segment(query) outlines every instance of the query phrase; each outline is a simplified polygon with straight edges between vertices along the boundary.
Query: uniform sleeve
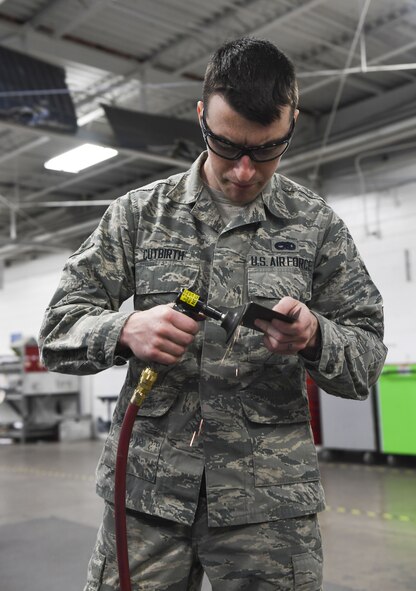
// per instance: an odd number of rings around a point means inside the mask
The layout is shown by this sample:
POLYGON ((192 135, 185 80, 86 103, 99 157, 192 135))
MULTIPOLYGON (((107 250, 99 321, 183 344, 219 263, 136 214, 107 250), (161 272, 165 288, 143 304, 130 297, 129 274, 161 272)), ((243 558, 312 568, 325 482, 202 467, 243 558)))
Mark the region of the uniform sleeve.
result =
POLYGON ((311 376, 321 388, 330 394, 353 399, 365 399, 368 395, 370 387, 375 383, 382 369, 387 351, 382 341, 384 333, 382 297, 371 279, 345 224, 331 211, 318 251, 313 280, 313 291, 309 307, 318 319, 322 338, 322 348, 320 358, 312 363, 304 359, 304 364, 311 376))
POLYGON ((130 313, 119 312, 120 305, 134 293, 135 280, 134 259, 134 217, 128 195, 117 200, 108 208, 96 230, 68 260, 63 270, 59 285, 45 313, 39 337, 39 344, 43 363, 49 370, 77 374, 94 374, 111 366, 124 362, 122 356, 116 356, 116 349, 120 333, 130 313))

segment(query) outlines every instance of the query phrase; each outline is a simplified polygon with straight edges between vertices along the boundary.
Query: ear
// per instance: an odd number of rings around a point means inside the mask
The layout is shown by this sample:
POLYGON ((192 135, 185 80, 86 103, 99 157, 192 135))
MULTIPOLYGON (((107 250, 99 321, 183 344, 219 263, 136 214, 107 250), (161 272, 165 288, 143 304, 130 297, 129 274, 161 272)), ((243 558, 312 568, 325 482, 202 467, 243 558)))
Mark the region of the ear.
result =
POLYGON ((199 121, 201 119, 204 107, 204 105, 203 101, 199 100, 197 104, 197 113, 199 121))
POLYGON ((296 123, 299 113, 299 109, 296 109, 294 112, 293 117, 296 123))

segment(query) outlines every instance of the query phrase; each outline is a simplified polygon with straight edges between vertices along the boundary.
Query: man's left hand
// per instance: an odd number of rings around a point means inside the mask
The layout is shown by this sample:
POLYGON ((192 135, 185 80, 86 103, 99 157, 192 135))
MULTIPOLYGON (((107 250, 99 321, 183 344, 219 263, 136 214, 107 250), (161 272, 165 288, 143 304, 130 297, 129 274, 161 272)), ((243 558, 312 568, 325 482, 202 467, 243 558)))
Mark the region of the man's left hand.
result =
POLYGON ((306 305, 290 297, 284 297, 272 309, 286 315, 298 317, 293 324, 286 323, 280 320, 275 319, 270 322, 259 319, 255 321, 255 325, 263 331, 265 335, 264 340, 264 345, 270 352, 291 355, 295 355, 299 352, 308 359, 316 359, 319 353, 321 341, 320 330, 318 321, 315 315, 310 311, 306 305))

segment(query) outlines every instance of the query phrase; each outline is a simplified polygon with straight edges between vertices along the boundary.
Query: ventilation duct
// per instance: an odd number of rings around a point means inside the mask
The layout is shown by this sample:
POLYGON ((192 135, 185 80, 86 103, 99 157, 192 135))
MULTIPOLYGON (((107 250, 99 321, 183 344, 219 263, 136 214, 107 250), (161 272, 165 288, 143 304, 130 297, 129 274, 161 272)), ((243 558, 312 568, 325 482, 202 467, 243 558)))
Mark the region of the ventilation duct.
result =
POLYGON ((65 81, 65 69, 4 47, 0 47, 0 119, 29 126, 66 132, 74 133, 77 128, 75 109, 65 81))

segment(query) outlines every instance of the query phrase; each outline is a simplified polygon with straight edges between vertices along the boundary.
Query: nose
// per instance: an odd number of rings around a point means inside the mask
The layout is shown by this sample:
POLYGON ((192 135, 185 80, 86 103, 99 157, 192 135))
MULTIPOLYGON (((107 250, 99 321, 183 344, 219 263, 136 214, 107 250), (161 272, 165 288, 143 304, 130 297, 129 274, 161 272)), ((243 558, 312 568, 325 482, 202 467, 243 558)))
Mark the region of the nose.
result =
POLYGON ((243 184, 248 183, 252 180, 256 172, 256 169, 252 160, 248 155, 244 155, 239 159, 235 161, 234 171, 236 176, 237 181, 243 184))

